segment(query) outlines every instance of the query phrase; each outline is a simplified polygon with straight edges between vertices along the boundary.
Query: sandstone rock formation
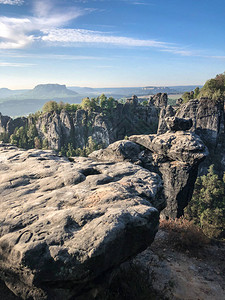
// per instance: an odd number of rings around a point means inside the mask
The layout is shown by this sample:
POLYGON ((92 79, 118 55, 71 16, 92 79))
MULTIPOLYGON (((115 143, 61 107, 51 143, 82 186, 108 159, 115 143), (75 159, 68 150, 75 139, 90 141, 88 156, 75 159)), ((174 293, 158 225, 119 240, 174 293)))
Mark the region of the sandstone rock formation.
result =
POLYGON ((225 156, 224 152, 225 142, 225 134, 224 101, 220 100, 214 100, 207 98, 201 98, 200 100, 196 99, 190 101, 179 106, 176 112, 172 109, 168 107, 161 110, 160 115, 158 131, 158 135, 164 133, 169 129, 166 122, 166 118, 171 117, 190 119, 192 119, 193 124, 190 130, 198 134, 207 146, 209 150, 209 156, 201 166, 200 170, 200 174, 206 173, 208 168, 210 164, 214 164, 217 171, 222 176, 225 171, 225 156))
POLYGON ((111 144, 105 149, 101 149, 93 152, 88 156, 92 158, 96 158, 99 160, 116 162, 120 161, 124 161, 124 160, 132 162, 137 162, 138 160, 138 156, 141 150, 140 149, 139 145, 130 141, 125 140, 119 141, 118 141, 111 144))
POLYGON ((79 109, 75 112, 68 112, 64 110, 57 112, 46 113, 42 114, 37 117, 33 116, 29 116, 28 118, 20 118, 14 119, 0 115, 0 134, 13 135, 15 128, 18 128, 33 124, 37 131, 37 135, 41 142, 45 142, 51 149, 59 150, 70 143, 73 145, 73 148, 85 148, 88 144, 88 138, 91 137, 96 144, 107 146, 111 143, 123 139, 127 134, 127 136, 135 134, 146 134, 153 133, 157 131, 159 116, 159 108, 153 105, 149 106, 144 106, 138 103, 136 98, 132 98, 131 101, 124 104, 118 103, 116 107, 109 113, 105 115, 99 107, 96 111, 88 112, 87 110, 79 109))
POLYGON ((165 107, 167 106, 168 98, 167 93, 158 93, 155 95, 150 97, 149 102, 150 105, 155 105, 157 107, 165 107))
POLYGON ((180 98, 176 100, 176 105, 179 106, 183 103, 183 99, 181 98, 180 98))
POLYGON ((169 105, 166 107, 161 108, 160 114, 159 117, 159 123, 158 127, 157 134, 161 134, 166 132, 168 129, 165 119, 169 117, 173 117, 175 115, 175 111, 171 105, 169 105))
POLYGON ((189 130, 192 126, 193 124, 192 119, 187 119, 175 117, 169 117, 165 119, 166 124, 169 130, 174 131, 185 131, 189 130))
MULTIPOLYGON (((129 162, 101 162, 88 158, 74 158, 72 162, 65 158, 57 156, 53 151, 31 150, 25 151, 9 145, 1 144, 0 149, 0 265, 0 276, 14 293, 24 299, 70 299, 74 297, 78 300, 81 294, 86 299, 92 299, 97 292, 94 282, 108 271, 145 249, 153 240, 158 227, 159 212, 165 205, 162 181, 159 175, 129 162)), ((139 146, 134 144, 134 153, 138 152, 139 146)))
POLYGON ((93 152, 90 156, 99 160, 114 161, 124 161, 129 160, 142 166, 147 169, 159 174, 163 180, 164 186, 164 191, 167 202, 167 207, 162 211, 162 216, 166 218, 169 217, 175 218, 183 215, 183 210, 191 199, 198 170, 198 166, 205 158, 208 154, 208 151, 199 137, 195 133, 180 131, 175 132, 170 132, 160 135, 139 135, 129 137, 129 141, 120 141, 111 145, 106 149, 93 152), (146 149, 138 153, 138 150, 135 146, 136 143, 146 149))
POLYGON ((187 103, 182 105, 178 111, 177 110, 176 116, 180 118, 190 118, 193 120, 193 124, 192 131, 195 131, 199 135, 206 141, 211 144, 216 145, 219 134, 224 130, 224 102, 220 100, 216 101, 208 98, 202 98, 199 100, 191 100, 187 103))

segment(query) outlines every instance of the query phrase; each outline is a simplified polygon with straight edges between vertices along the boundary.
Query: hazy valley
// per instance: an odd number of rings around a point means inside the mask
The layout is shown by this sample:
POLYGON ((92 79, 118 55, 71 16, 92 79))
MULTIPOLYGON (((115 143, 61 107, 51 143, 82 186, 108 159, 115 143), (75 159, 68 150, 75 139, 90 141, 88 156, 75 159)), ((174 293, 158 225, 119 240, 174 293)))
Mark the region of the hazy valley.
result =
POLYGON ((113 97, 118 100, 122 98, 127 98, 133 95, 141 96, 152 95, 160 92, 163 93, 168 93, 169 95, 173 95, 172 98, 178 98, 184 92, 193 90, 197 86, 175 86, 167 87, 125 88, 99 88, 77 87, 66 87, 65 85, 51 84, 45 84, 43 85, 39 85, 31 90, 11 90, 4 88, 0 88, 0 112, 3 114, 8 115, 13 117, 27 115, 31 113, 34 113, 42 108, 45 102, 51 100, 67 102, 71 104, 74 103, 80 103, 84 97, 96 97, 103 93, 108 97, 113 97))

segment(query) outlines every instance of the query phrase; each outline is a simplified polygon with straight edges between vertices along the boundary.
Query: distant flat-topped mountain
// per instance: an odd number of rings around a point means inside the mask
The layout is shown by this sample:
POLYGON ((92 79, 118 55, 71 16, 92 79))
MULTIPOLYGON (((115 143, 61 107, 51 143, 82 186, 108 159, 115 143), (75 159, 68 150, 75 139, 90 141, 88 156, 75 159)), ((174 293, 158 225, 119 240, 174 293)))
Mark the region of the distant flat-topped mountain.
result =
POLYGON ((52 100, 59 102, 60 101, 71 103, 80 103, 84 97, 96 97, 104 93, 108 97, 113 97, 117 100, 124 98, 131 97, 132 95, 136 95, 140 97, 144 96, 153 95, 159 93, 167 93, 168 95, 175 94, 180 94, 187 90, 189 92, 195 89, 196 86, 173 86, 167 87, 163 86, 159 87, 154 86, 140 87, 125 87, 103 88, 97 88, 73 86, 67 88, 66 85, 54 84, 40 84, 30 90, 12 90, 5 88, 0 88, 0 112, 6 115, 14 116, 28 115, 29 113, 33 113, 41 109, 45 102, 52 100))
POLYGON ((37 85, 34 89, 27 92, 20 96, 22 97, 32 99, 40 99, 59 98, 63 98, 72 97, 77 95, 77 92, 70 90, 66 88, 66 85, 52 84, 39 84, 41 85, 37 85))

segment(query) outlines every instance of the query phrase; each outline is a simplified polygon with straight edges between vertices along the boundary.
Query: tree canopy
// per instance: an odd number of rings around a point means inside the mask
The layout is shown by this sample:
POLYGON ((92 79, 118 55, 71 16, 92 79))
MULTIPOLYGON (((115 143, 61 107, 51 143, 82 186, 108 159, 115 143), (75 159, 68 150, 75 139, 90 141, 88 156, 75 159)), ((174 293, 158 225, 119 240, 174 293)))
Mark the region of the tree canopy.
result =
POLYGON ((211 238, 225 238, 225 173, 222 181, 215 173, 213 169, 213 165, 211 165, 208 170, 208 174, 200 177, 196 180, 194 193, 191 201, 186 209, 186 215, 197 224, 199 224, 205 234, 211 238))
POLYGON ((225 100, 225 71, 223 74, 219 74, 214 78, 207 81, 201 89, 200 90, 198 86, 194 91, 189 92, 185 92, 182 96, 183 101, 184 99, 184 103, 185 103, 192 99, 198 99, 202 97, 206 97, 210 98, 214 100, 225 100))
POLYGON ((214 99, 212 100, 222 99, 220 100, 225 100, 225 72, 222 74, 217 75, 214 79, 212 79, 208 80, 200 91, 199 97, 208 97, 214 99))

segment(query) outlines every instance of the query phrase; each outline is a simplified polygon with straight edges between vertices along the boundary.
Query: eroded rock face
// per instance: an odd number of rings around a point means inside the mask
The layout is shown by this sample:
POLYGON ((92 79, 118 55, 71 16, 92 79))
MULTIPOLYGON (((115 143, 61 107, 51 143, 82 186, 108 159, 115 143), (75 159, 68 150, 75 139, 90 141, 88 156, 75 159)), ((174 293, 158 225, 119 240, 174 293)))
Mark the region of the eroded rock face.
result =
POLYGON ((167 126, 169 130, 174 131, 185 131, 190 130, 193 124, 192 119, 187 119, 175 117, 169 117, 165 119, 166 123, 167 126))
POLYGON ((161 134, 166 132, 167 130, 168 132, 168 128, 165 120, 169 117, 173 117, 175 115, 175 111, 171 105, 169 105, 166 107, 161 108, 159 118, 159 123, 158 127, 157 134, 161 134))
MULTIPOLYGON (((65 158, 59 157, 52 151, 32 150, 24 151, 12 146, 1 144, 0 149, 0 246, 0 275, 10 289, 17 295, 25 299, 70 299, 92 289, 93 281, 105 272, 143 250, 152 242, 158 228, 159 210, 165 207, 162 181, 159 175, 129 162, 101 162, 88 158, 76 158, 71 162, 65 158)), ((92 299, 90 293, 85 299, 92 299)))
POLYGON ((167 93, 157 93, 157 94, 151 97, 150 96, 149 103, 151 105, 155 105, 157 107, 166 107, 167 105, 168 100, 168 96, 167 93))
POLYGON ((9 117, 0 115, 0 134, 12 135, 16 127, 24 127, 28 124, 33 124, 36 128, 38 133, 38 137, 42 143, 47 144, 50 149, 61 150, 61 148, 68 146, 68 143, 72 144, 74 148, 83 148, 87 146, 89 137, 92 137, 94 142, 102 146, 107 146, 111 143, 122 139, 127 135, 139 134, 156 132, 158 126, 159 114, 160 108, 153 105, 149 106, 144 106, 138 103, 137 99, 135 97, 123 105, 120 103, 108 113, 103 113, 99 107, 95 111, 89 112, 87 110, 79 109, 75 112, 68 112, 64 110, 60 112, 43 113, 36 118, 31 116, 27 118, 21 118, 13 119, 9 117))
POLYGON ((208 154, 208 150, 207 149, 199 137, 195 133, 180 131, 175 132, 168 132, 161 135, 156 135, 150 142, 148 136, 139 136, 130 137, 130 141, 135 140, 135 142, 145 147, 147 150, 143 151, 139 157, 144 167, 150 170, 157 172, 163 180, 164 184, 164 191, 167 201, 167 205, 162 213, 162 217, 167 218, 175 218, 183 215, 183 210, 191 199, 193 193, 194 185, 197 176, 199 164, 205 159, 208 154))
POLYGON ((199 100, 192 100, 185 104, 181 105, 179 109, 176 114, 177 117, 184 118, 191 118, 193 121, 192 131, 194 131, 199 135, 206 141, 211 144, 216 145, 219 134, 224 130, 224 105, 223 101, 219 100, 214 100, 207 98, 202 98, 199 100))
POLYGON ((158 173, 163 180, 164 191, 167 202, 167 206, 161 213, 162 217, 167 218, 169 217, 174 218, 179 217, 183 215, 183 210, 191 199, 198 170, 198 166, 205 158, 208 154, 208 150, 198 136, 192 132, 179 131, 175 132, 168 132, 161 135, 137 135, 129 137, 129 141, 120 141, 110 145, 107 149, 96 151, 91 154, 92 158, 109 161, 124 161, 129 160, 140 165, 149 170, 158 173), (136 143, 146 149, 141 151, 137 154, 137 148, 133 147, 136 143), (136 151, 131 159, 131 152, 126 151, 126 149, 130 149, 131 145, 136 151))
POLYGON ((176 112, 169 107, 161 109, 159 124, 158 133, 165 133, 168 129, 175 130, 170 128, 170 123, 166 123, 166 118, 175 116, 174 117, 178 119, 192 119, 192 125, 189 129, 195 132, 205 141, 215 146, 217 142, 219 136, 224 130, 224 102, 220 100, 214 100, 207 98, 202 98, 199 100, 195 99, 183 104, 178 108, 176 112))
POLYGON ((96 158, 99 160, 116 162, 117 161, 129 161, 134 162, 138 161, 138 156, 141 150, 140 149, 139 145, 136 144, 131 141, 123 140, 122 141, 118 141, 114 143, 109 145, 106 149, 102 149, 95 151, 88 156, 92 158, 96 158))

